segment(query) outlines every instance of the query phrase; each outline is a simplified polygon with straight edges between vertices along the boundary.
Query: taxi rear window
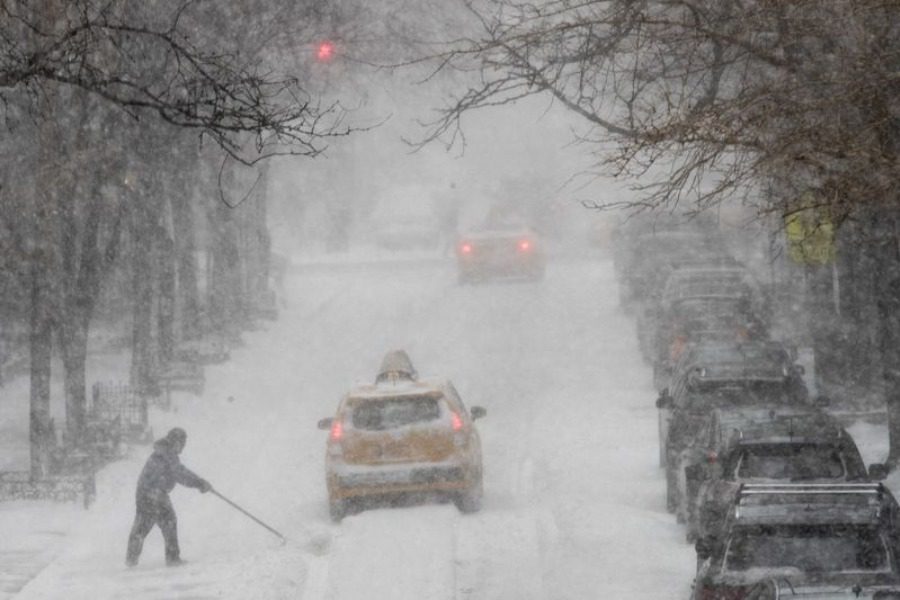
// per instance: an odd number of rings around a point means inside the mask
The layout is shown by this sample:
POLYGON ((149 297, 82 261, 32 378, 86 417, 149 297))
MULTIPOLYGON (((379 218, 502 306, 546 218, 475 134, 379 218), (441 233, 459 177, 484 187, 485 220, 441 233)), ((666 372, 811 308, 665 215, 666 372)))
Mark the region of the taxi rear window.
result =
POLYGON ((356 404, 351 413, 352 426, 357 429, 379 431, 433 421, 441 418, 441 411, 439 400, 432 396, 406 396, 402 397, 372 399, 356 404))

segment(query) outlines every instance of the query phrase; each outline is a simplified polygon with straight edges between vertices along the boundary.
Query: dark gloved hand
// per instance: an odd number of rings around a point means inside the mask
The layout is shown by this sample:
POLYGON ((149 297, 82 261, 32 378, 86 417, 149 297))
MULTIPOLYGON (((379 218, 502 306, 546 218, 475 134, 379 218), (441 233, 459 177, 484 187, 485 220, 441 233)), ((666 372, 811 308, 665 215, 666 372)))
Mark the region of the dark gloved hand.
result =
POLYGON ((201 480, 200 484, 199 489, 202 493, 205 493, 211 490, 212 488, 211 484, 207 481, 205 480, 201 480))

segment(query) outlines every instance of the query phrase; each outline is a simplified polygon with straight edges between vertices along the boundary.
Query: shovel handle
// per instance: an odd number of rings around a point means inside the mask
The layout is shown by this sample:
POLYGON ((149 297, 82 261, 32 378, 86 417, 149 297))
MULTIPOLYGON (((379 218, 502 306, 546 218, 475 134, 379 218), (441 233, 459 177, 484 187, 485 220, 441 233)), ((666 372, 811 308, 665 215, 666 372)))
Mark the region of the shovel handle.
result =
POLYGON ((228 498, 226 497, 210 486, 209 491, 216 496, 255 522, 280 538, 282 542, 286 542, 287 538, 279 532, 259 519, 237 504, 228 498))

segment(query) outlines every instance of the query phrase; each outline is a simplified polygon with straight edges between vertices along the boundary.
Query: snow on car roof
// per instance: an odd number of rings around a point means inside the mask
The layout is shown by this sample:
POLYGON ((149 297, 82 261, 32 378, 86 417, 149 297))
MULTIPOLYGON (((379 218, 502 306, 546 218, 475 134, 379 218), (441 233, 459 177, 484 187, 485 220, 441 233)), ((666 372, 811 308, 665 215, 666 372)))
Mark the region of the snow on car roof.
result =
POLYGON ((439 394, 443 395, 443 391, 447 384, 447 379, 431 377, 415 380, 404 379, 388 380, 373 384, 361 384, 351 390, 347 395, 348 399, 357 400, 371 398, 381 398, 405 395, 439 394))

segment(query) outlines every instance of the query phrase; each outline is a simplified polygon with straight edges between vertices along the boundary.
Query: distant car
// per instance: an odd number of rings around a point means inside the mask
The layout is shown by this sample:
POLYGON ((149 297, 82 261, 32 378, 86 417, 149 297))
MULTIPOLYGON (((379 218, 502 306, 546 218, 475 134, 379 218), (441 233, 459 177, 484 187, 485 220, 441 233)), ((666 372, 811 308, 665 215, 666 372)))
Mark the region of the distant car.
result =
POLYGON ((823 483, 864 482, 881 477, 885 471, 883 465, 873 465, 867 470, 855 442, 835 418, 816 408, 783 407, 770 409, 755 408, 716 409, 711 420, 708 437, 683 459, 684 500, 688 525, 688 538, 691 542, 700 537, 716 535, 724 521, 726 512, 733 504, 735 495, 743 483, 823 483))
POLYGON ((687 228, 672 230, 635 232, 622 232, 618 237, 617 251, 614 256, 621 304, 627 309, 634 301, 645 301, 657 290, 661 290, 672 271, 682 264, 717 260, 727 255, 724 245, 714 232, 687 228))
POLYGON ((335 417, 319 420, 319 428, 330 431, 326 449, 326 478, 331 518, 338 522, 365 498, 389 499, 412 494, 429 494, 451 499, 463 513, 479 511, 482 495, 482 463, 480 439, 472 421, 486 415, 485 408, 474 406, 468 411, 450 381, 446 379, 420 379, 405 352, 397 351, 387 354, 374 384, 358 386, 345 395, 340 402, 335 417))
POLYGON ((439 214, 430 190, 424 186, 408 185, 387 191, 381 194, 376 201, 371 220, 375 242, 378 246, 387 250, 398 250, 433 249, 438 247, 442 235, 439 214))
POLYGON ((542 242, 535 232, 524 226, 515 224, 498 225, 494 224, 462 236, 457 243, 456 252, 459 282, 463 284, 497 278, 521 278, 539 281, 544 276, 546 259, 542 242))
POLYGON ((702 263, 682 266, 672 271, 666 281, 662 292, 661 303, 666 307, 681 299, 692 298, 747 298, 755 310, 761 312, 764 304, 764 298, 757 282, 746 268, 732 261, 726 261, 718 264, 702 263))
POLYGON ((759 582, 775 579, 786 588, 823 587, 868 589, 895 589, 900 583, 898 505, 890 491, 880 484, 871 483, 815 484, 742 485, 736 497, 721 536, 700 538, 696 544, 698 568, 693 591, 694 600, 728 600, 747 597, 751 591, 759 592, 759 582))

